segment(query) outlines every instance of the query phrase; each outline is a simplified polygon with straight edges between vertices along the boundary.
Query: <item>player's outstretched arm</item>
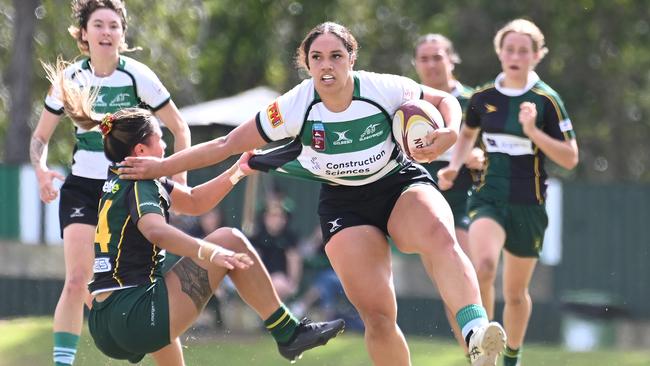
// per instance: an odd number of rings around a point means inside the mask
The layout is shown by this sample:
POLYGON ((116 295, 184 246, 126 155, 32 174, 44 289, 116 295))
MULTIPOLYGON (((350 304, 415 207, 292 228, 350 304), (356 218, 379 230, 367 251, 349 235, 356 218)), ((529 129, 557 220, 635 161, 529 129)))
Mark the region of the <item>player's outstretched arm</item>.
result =
POLYGON ((257 128, 254 118, 236 128, 227 135, 207 142, 196 145, 176 153, 164 159, 149 157, 127 157, 125 161, 121 162, 119 172, 121 178, 138 180, 158 178, 164 176, 170 176, 182 172, 201 168, 216 164, 235 154, 239 154, 262 146, 266 143, 257 128))
POLYGON ((182 214, 196 216, 206 213, 218 204, 232 189, 241 178, 254 172, 248 166, 248 160, 253 155, 252 152, 245 152, 234 165, 218 176, 202 184, 192 188, 175 183, 174 188, 171 193, 171 209, 176 212, 182 214))

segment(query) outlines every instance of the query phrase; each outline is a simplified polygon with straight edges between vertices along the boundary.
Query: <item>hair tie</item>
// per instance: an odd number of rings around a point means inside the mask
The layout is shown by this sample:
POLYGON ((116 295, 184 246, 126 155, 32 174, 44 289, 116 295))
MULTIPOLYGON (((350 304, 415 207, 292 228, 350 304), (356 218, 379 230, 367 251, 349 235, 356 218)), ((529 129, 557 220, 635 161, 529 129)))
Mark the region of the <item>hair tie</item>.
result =
POLYGON ((107 113, 102 120, 99 125, 101 132, 103 136, 107 136, 110 132, 112 130, 114 119, 114 115, 109 113, 107 113))

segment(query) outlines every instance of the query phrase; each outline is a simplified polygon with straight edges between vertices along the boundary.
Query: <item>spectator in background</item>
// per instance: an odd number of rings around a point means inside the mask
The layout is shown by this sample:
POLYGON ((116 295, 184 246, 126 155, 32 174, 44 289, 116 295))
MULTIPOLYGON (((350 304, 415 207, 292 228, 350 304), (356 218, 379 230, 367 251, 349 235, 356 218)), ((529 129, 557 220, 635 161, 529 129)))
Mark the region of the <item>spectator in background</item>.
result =
POLYGON ((320 226, 318 224, 311 234, 300 242, 298 250, 304 262, 304 267, 310 271, 309 277, 303 275, 303 282, 304 292, 290 305, 290 309, 299 317, 311 310, 314 306, 318 306, 323 319, 334 319, 338 316, 345 319, 347 329, 363 330, 363 324, 357 312, 346 299, 341 282, 333 269, 326 254, 320 226))
POLYGON ((297 249, 298 238, 288 226, 289 213, 285 208, 281 199, 274 196, 269 198, 258 223, 255 234, 251 237, 251 242, 256 249, 270 274, 272 282, 280 298, 284 300, 294 295, 298 290, 302 273, 302 260, 297 249))
POLYGON ((224 225, 223 218, 223 214, 219 207, 215 207, 215 208, 202 215, 198 219, 198 225, 197 230, 201 232, 203 235, 202 237, 212 232, 218 228, 224 225))

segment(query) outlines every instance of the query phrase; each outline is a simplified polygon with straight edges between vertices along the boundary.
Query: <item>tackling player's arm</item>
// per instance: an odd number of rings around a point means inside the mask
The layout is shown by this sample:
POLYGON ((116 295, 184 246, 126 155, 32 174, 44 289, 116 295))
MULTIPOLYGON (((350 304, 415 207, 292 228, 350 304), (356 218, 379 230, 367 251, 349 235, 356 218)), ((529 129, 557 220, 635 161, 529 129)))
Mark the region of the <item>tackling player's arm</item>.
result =
POLYGON ((119 169, 120 177, 124 179, 151 179, 163 176, 170 176, 182 172, 201 168, 219 163, 232 155, 242 153, 263 146, 266 142, 258 130, 255 119, 253 118, 231 131, 228 135, 196 145, 176 153, 164 159, 149 157, 127 157, 125 161, 121 163, 123 167, 119 169))
POLYGON ((254 172, 247 165, 248 160, 253 153, 247 152, 240 156, 239 160, 234 164, 229 169, 218 176, 202 184, 195 187, 189 187, 179 184, 174 184, 174 189, 170 192, 171 204, 171 209, 175 212, 188 215, 197 216, 206 213, 218 204, 232 189, 239 179, 254 172))
MULTIPOLYGON (((185 149, 191 146, 191 136, 189 127, 183 120, 176 106, 172 100, 168 100, 170 101, 162 108, 155 112, 155 115, 162 121, 172 134, 174 138, 174 153, 185 149)), ((185 171, 175 175, 173 178, 176 182, 183 184, 187 184, 187 173, 185 171)))

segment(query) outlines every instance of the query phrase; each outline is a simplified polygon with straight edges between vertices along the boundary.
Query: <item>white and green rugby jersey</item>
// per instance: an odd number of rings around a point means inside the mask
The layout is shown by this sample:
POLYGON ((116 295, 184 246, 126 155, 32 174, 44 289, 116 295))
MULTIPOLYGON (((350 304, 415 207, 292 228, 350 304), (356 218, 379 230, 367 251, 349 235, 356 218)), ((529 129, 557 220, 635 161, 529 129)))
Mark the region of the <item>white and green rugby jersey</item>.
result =
POLYGON ((399 169, 403 161, 392 136, 392 115, 404 102, 422 97, 422 90, 419 84, 407 77, 358 71, 354 75, 354 91, 352 103, 344 112, 331 112, 326 107, 315 90, 312 79, 305 80, 258 113, 256 120, 261 135, 269 142, 292 138, 291 142, 278 148, 265 152, 251 159, 251 167, 261 170, 273 169, 277 173, 333 184, 356 186, 371 183, 399 169))
MULTIPOLYGON (((166 105, 170 99, 170 94, 150 68, 143 64, 131 58, 120 56, 117 68, 109 77, 98 77, 94 75, 88 58, 83 59, 69 66, 65 71, 66 77, 82 85, 100 89, 93 107, 96 113, 113 113, 124 108, 135 107, 141 107, 155 111, 166 105)), ((74 151, 72 167, 72 174, 76 176, 95 179, 106 179, 109 163, 104 154, 102 137, 98 127, 88 130, 76 126, 76 145, 74 151)), ((58 86, 54 86, 48 94, 45 100, 45 108, 52 113, 60 115, 64 113, 63 104, 60 97, 58 86)))

